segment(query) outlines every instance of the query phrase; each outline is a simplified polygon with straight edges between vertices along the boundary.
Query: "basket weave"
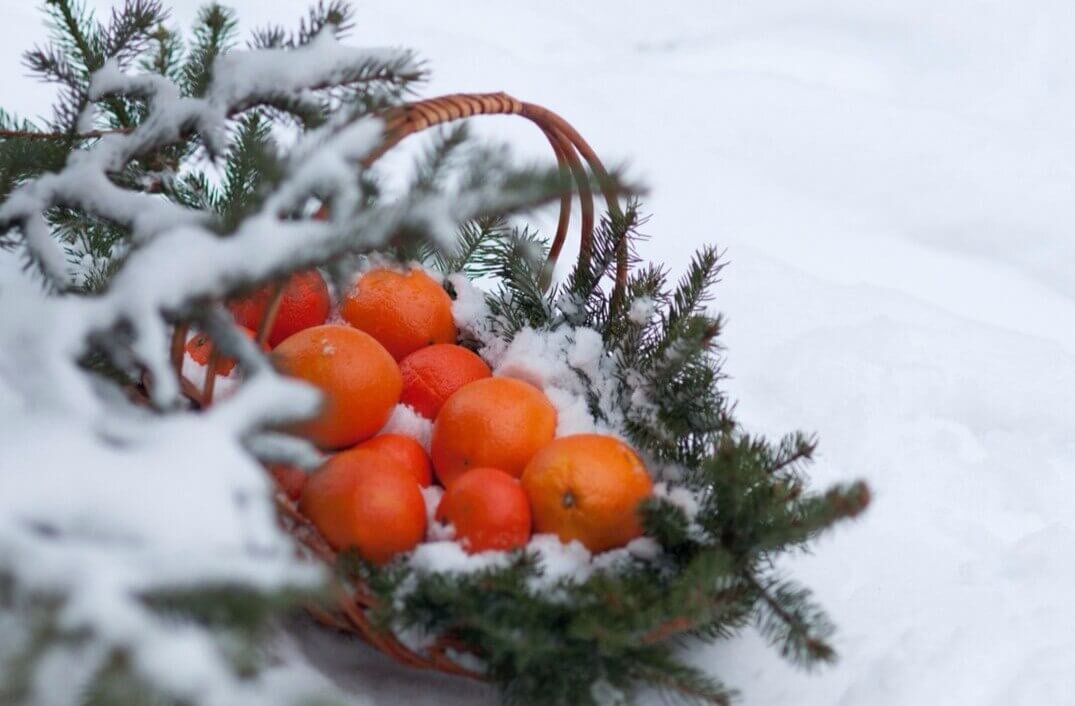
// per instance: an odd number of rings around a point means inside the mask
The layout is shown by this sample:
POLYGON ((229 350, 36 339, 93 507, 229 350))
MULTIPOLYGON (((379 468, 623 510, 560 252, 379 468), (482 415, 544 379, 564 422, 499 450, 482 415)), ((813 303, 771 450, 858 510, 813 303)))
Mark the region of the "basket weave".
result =
MULTIPOLYGON (((571 125, 556 113, 537 105, 521 101, 504 93, 453 94, 393 107, 382 114, 385 125, 385 137, 379 148, 363 160, 363 166, 369 166, 408 136, 435 126, 478 115, 518 115, 531 121, 544 133, 556 157, 564 187, 561 197, 556 233, 550 248, 546 269, 550 273, 567 239, 573 201, 572 182, 579 197, 581 215, 579 263, 586 266, 591 258, 594 226, 594 196, 586 166, 596 179, 610 213, 614 217, 622 217, 613 181, 593 149, 571 125)), ((335 584, 336 610, 329 610, 320 606, 311 606, 307 609, 321 623, 359 636, 372 646, 406 665, 484 680, 484 675, 461 665, 449 657, 448 650, 467 652, 467 647, 446 636, 439 637, 430 647, 418 652, 400 642, 395 636, 372 625, 367 615, 375 600, 365 586, 335 584)), ((282 524, 310 554, 330 565, 335 565, 337 555, 318 531, 298 510, 294 502, 281 492, 276 492, 275 501, 282 524)), ((184 395, 198 407, 211 404, 216 375, 207 374, 200 388, 181 373, 188 328, 184 323, 175 327, 171 344, 171 359, 184 395)), ((284 286, 278 282, 274 289, 256 335, 258 343, 265 343, 276 319, 284 286)), ((618 250, 613 302, 622 297, 628 275, 628 255, 625 245, 618 250)), ((215 346, 206 365, 209 372, 215 369, 219 354, 215 346)), ((653 635, 654 641, 668 635, 653 635)))

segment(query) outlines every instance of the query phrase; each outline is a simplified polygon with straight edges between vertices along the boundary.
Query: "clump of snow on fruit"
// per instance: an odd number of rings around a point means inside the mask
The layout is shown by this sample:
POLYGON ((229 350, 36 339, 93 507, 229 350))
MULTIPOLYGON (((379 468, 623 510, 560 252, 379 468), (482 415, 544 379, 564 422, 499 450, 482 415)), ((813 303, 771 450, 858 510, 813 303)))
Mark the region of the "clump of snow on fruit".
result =
POLYGON ((378 434, 386 434, 393 433, 410 437, 419 442, 425 450, 429 453, 432 434, 433 423, 406 404, 397 404, 392 410, 388 420, 378 434))
POLYGON ((419 544, 408 559, 410 564, 417 572, 426 574, 439 573, 449 574, 460 573, 471 573, 492 568, 505 568, 510 562, 510 553, 500 551, 487 551, 471 554, 466 552, 458 541, 442 540, 419 544))
POLYGON ((427 523, 427 539, 432 542, 453 540, 456 535, 454 526, 450 523, 441 523, 436 516, 437 510, 445 491, 442 487, 435 484, 422 488, 423 499, 426 505, 427 523))
POLYGON ((524 327, 509 343, 491 332, 488 309, 482 290, 461 275, 453 275, 449 279, 457 294, 452 308, 458 327, 481 342, 480 354, 492 368, 494 375, 520 379, 542 389, 556 408, 558 415, 557 436, 577 433, 596 432, 618 435, 617 426, 621 418, 614 396, 616 388, 612 377, 611 360, 605 354, 600 334, 592 329, 563 326, 553 331, 537 331, 524 327), (599 424, 588 411, 583 374, 598 394, 598 404, 609 423, 599 424))

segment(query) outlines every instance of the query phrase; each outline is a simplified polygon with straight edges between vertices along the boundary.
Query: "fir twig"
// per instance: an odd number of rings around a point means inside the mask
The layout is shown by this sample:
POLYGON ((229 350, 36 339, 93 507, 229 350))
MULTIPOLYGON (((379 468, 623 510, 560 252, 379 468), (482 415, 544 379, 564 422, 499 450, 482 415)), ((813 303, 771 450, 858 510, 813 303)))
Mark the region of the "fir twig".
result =
POLYGON ((210 83, 212 66, 216 58, 224 54, 234 45, 237 26, 237 20, 232 11, 217 3, 212 3, 200 9, 193 30, 193 38, 187 58, 179 72, 182 88, 187 95, 203 96, 210 83))
POLYGON ((743 579, 756 593, 760 599, 757 622, 760 630, 779 649, 782 656, 807 667, 823 662, 833 662, 836 658, 835 650, 825 640, 834 632, 834 628, 822 611, 810 601, 810 592, 787 582, 771 582, 764 584, 751 573, 744 573, 743 579))
POLYGON ((0 129, 0 139, 51 140, 61 140, 80 141, 100 138, 111 134, 128 133, 134 128, 117 128, 115 129, 108 129, 94 130, 78 133, 52 132, 45 132, 33 130, 14 130, 0 129))

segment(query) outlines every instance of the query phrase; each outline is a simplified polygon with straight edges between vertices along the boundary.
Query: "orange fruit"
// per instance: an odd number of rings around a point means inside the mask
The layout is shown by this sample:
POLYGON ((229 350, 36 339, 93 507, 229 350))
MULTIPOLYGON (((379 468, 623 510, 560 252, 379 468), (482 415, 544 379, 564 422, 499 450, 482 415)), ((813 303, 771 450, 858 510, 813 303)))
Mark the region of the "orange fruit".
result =
POLYGON ((576 434, 557 439, 536 453, 522 474, 522 486, 531 504, 536 532, 556 534, 562 541, 578 540, 592 552, 599 552, 621 546, 643 533, 637 511, 638 503, 652 493, 652 480, 639 457, 628 445, 613 437, 596 434, 576 434))
POLYGON ((466 470, 477 467, 498 468, 515 477, 519 477, 534 454, 554 438, 557 418, 555 408, 540 390, 530 384, 511 378, 491 377, 472 382, 459 389, 444 403, 434 423, 431 446, 433 463, 438 479, 447 487, 466 470))
MULTIPOLYGON (((285 339, 298 331, 325 323, 330 312, 331 304, 328 288, 320 272, 316 269, 292 274, 285 283, 281 300, 274 323, 267 340, 273 348, 285 339)), ((273 285, 265 285, 247 296, 228 302, 228 307, 236 321, 243 326, 256 331, 259 327, 267 309, 273 289, 273 285)))
POLYGON ((451 299, 440 284, 420 269, 412 269, 406 273, 381 268, 368 271, 361 276, 352 290, 341 302, 339 315, 351 325, 372 335, 398 360, 420 348, 438 343, 454 343, 457 333, 451 309, 451 299))
POLYGON ((327 324, 303 330, 289 337, 273 350, 271 357, 280 373, 304 380, 320 389, 324 396, 322 407, 317 417, 295 425, 295 431, 322 447, 329 449, 350 446, 372 437, 385 423, 399 398, 402 382, 398 366, 385 349, 370 336, 350 326, 327 324))
MULTIPOLYGON (((423 447, 413 438, 399 434, 390 433, 376 436, 356 446, 354 450, 367 450, 390 458, 407 469, 422 488, 432 484, 432 469, 430 460, 423 447)), ((346 451, 342 453, 351 453, 351 451, 346 451)))
MULTIPOLYGON (((213 349, 212 342, 205 333, 198 333, 187 342, 185 349, 186 353, 197 363, 203 366, 208 365, 213 349)), ((228 375, 234 367, 236 363, 235 359, 221 356, 216 363, 216 375, 228 375)), ((255 331, 240 325, 242 332, 252 339, 256 338, 255 331)), ((269 347, 263 345, 262 349, 268 353, 269 347)))
POLYGON ((267 468, 274 479, 277 488, 292 500, 297 501, 301 496, 308 477, 307 473, 301 469, 286 465, 272 464, 267 468))
POLYGON ((406 468, 385 456, 366 450, 353 450, 333 457, 308 479, 300 500, 299 509, 315 526, 335 550, 355 548, 363 558, 377 564, 387 563, 396 554, 413 549, 424 538, 427 521, 425 503, 420 489, 406 468))
POLYGON ((487 364, 475 353, 464 347, 452 344, 437 344, 422 348, 410 354, 400 361, 400 368, 403 379, 403 388, 400 401, 412 407, 420 414, 430 419, 435 419, 442 405, 456 390, 475 380, 490 377, 491 371, 487 364))
POLYGON ((436 511, 437 520, 449 522, 455 527, 456 535, 469 554, 489 550, 509 550, 524 546, 528 542, 531 531, 531 513, 527 497, 516 478, 496 468, 474 468, 463 473, 444 493, 436 511))

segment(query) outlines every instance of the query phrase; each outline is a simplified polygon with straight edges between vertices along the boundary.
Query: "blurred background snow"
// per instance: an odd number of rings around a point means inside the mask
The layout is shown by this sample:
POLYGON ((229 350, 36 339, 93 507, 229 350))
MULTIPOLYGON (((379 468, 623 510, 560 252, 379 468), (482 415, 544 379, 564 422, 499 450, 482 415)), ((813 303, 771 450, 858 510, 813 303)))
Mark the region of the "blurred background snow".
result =
MULTIPOLYGON (((841 663, 810 675, 793 670, 751 633, 692 657, 743 690, 746 705, 1061 704, 1075 692, 1075 462, 1075 76, 1075 5, 1065 0, 694 0, 690 2, 466 2, 359 2, 354 44, 412 46, 431 62, 434 77, 426 93, 502 90, 555 109, 573 123, 607 161, 624 163, 651 187, 645 256, 681 270, 695 245, 717 241, 731 260, 715 306, 727 315, 728 382, 745 424, 760 431, 816 430, 822 442, 817 481, 864 476, 875 489, 875 505, 860 522, 841 530, 787 567, 815 589, 838 623, 841 663)), ((370 702, 472 702, 489 694, 432 678, 427 683, 322 635, 305 634, 297 650, 370 702)), ((3 104, 26 115, 47 112, 53 91, 19 75, 19 53, 45 36, 35 4, 5 0, 0 32, 0 65, 7 67, 3 104)), ((485 134, 513 142, 524 155, 548 159, 547 146, 531 128, 502 118, 474 123, 485 134)), ((271 20, 291 25, 305 9, 305 0, 271 3, 233 0, 247 29, 271 20)), ((200 1, 174 0, 175 21, 189 27, 200 1)))

